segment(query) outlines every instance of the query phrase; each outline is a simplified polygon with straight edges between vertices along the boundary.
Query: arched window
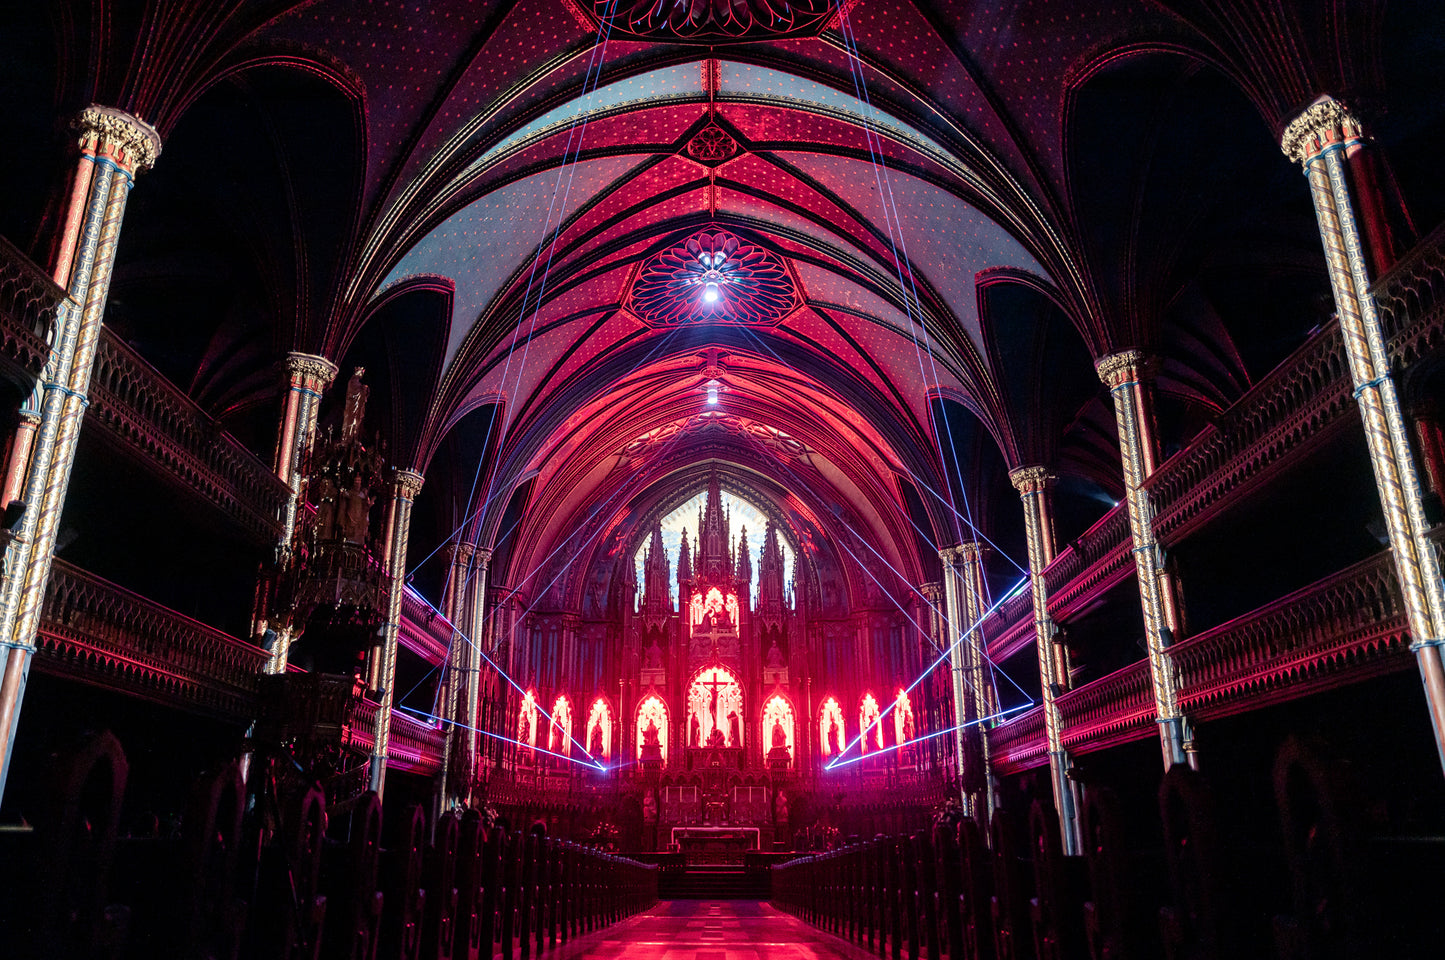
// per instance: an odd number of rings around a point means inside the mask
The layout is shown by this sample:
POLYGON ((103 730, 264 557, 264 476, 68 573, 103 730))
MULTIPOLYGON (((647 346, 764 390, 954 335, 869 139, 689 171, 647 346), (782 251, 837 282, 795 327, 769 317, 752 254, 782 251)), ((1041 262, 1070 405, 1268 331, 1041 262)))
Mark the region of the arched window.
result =
POLYGON ((533 749, 536 745, 537 707, 535 691, 528 690, 525 694, 519 710, 516 741, 522 749, 520 755, 528 759, 534 758, 533 749))
POLYGON ((779 755, 773 752, 780 748, 786 749, 789 763, 796 757, 795 720, 791 704, 782 695, 774 695, 764 706, 762 717, 762 738, 763 756, 765 760, 777 759, 779 755))
POLYGON ((644 755, 649 747, 657 747, 662 760, 666 764, 668 745, 668 711, 660 697, 653 695, 646 698, 639 707, 637 721, 638 759, 645 759, 644 755))
POLYGON ((612 718, 610 708, 606 700, 600 697, 591 705, 588 718, 585 743, 588 754, 594 759, 610 760, 612 755, 612 718))
POLYGON ((900 754, 911 752, 911 747, 905 746, 916 737, 916 728, 910 699, 906 690, 900 689, 896 695, 892 717, 895 736, 895 742, 899 747, 900 754))
POLYGON ((552 709, 548 750, 555 754, 570 757, 572 752, 572 711, 570 701, 564 693, 556 698, 552 709))
POLYGON ((877 701, 871 693, 866 693, 862 700, 860 710, 860 731, 862 735, 860 749, 863 754, 875 749, 880 750, 884 747, 883 724, 879 722, 881 712, 877 701))
POLYGON ((742 730, 743 703, 741 686, 729 671, 721 667, 710 667, 700 672, 690 686, 688 696, 687 747, 722 746, 743 747, 742 730))
POLYGON ((842 754, 847 744, 845 720, 840 705, 835 698, 829 697, 823 701, 820 716, 820 736, 821 754, 824 758, 842 754))

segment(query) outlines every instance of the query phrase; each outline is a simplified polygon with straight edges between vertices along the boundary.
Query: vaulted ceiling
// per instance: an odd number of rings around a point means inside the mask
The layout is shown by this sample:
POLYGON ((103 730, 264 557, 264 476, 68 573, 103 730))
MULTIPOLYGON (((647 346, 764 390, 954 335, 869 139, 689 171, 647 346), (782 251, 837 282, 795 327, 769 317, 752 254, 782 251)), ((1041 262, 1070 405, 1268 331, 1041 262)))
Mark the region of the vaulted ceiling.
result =
MULTIPOLYGON (((1045 461, 1102 510, 1118 487, 1111 417, 1091 360, 1136 345, 1160 356, 1167 440, 1181 442, 1289 351, 1321 319, 1324 279, 1303 179, 1277 151, 1278 129, 1320 92, 1376 107, 1382 135, 1404 141, 1438 133, 1438 78, 1419 51, 1442 16, 1431 3, 1144 0, 975 2, 714 0, 461 2, 222 0, 186 4, 101 0, 0 14, 0 77, 13 91, 17 204, 0 214, 0 229, 43 257, 65 168, 65 118, 90 101, 121 107, 157 125, 167 145, 133 193, 107 322, 264 456, 275 416, 275 360, 294 349, 372 368, 396 464, 427 469, 426 545, 455 532, 509 546, 510 582, 536 577, 560 551, 621 555, 615 530, 705 478, 699 464, 723 464, 805 542, 818 529, 858 561, 920 579, 934 569, 932 551, 997 513, 1004 468, 1045 461)), ((1445 206, 1427 171, 1400 171, 1427 229, 1445 206)))

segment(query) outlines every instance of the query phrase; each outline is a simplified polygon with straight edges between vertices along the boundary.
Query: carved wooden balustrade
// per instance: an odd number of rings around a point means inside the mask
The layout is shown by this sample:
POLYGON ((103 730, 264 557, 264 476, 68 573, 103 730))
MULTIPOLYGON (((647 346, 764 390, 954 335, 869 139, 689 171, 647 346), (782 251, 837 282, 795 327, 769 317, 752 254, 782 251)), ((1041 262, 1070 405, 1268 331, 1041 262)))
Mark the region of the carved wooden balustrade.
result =
POLYGON ((55 325, 59 308, 66 299, 65 291, 53 282, 49 276, 32 263, 26 255, 0 236, 0 359, 22 380, 33 384, 43 370, 49 351, 48 340, 55 325))
POLYGON ((255 679, 267 660, 266 651, 166 608, 56 558, 43 603, 35 663, 40 670, 191 710, 237 720, 252 717, 255 707, 255 679))
MULTIPOLYGON (((413 588, 406 587, 403 594, 402 617, 399 635, 401 645, 424 659, 428 664, 436 664, 445 659, 453 634, 453 626, 447 618, 438 613, 419 596, 413 588)), ((466 643, 464 639, 458 638, 458 643, 466 643)))
POLYGON ((1180 682, 1180 707, 1191 717, 1210 719, 1319 691, 1410 666, 1408 627, 1390 552, 1385 552, 1348 568, 1246 616, 1174 645, 1169 652, 1180 682))
MULTIPOLYGON (((1181 710, 1193 719, 1208 720, 1299 697, 1411 666, 1408 631, 1391 557, 1388 551, 1348 568, 1234 620, 1173 645, 1168 652, 1176 674, 1181 710)), ((1059 697, 1064 745, 1076 754, 1154 735, 1154 711, 1147 661, 1141 661, 1059 697)), ((1009 772, 1042 765, 1048 761, 1040 708, 1036 708, 988 732, 991 749, 998 769, 1009 772)))
MULTIPOLYGON (((1323 327, 1155 473, 1147 485, 1155 510, 1156 533, 1163 544, 1180 542, 1222 508, 1250 494, 1285 463, 1329 440, 1336 429, 1357 422, 1338 326, 1331 322, 1323 327)), ((1437 229, 1373 286, 1392 357, 1398 369, 1445 345, 1445 229, 1437 229)), ((1061 621, 1134 573, 1126 512, 1122 503, 1062 552, 1045 571, 1052 615, 1061 621)), ((1000 660, 1017 652, 1033 640, 1032 612, 1026 591, 1004 603, 983 624, 993 659, 1000 660)))
MULTIPOLYGON (((405 713, 393 710, 387 752, 387 764, 389 768, 429 776, 439 772, 445 734, 439 726, 434 726, 405 713)), ((375 720, 378 704, 365 699, 356 713, 347 740, 352 747, 365 751, 374 745, 375 720)))
POLYGON ((267 465, 222 429, 211 417, 109 330, 101 331, 91 388, 92 406, 84 424, 98 426, 128 450, 140 455, 147 463, 221 509, 258 543, 272 544, 281 533, 280 516, 290 490, 267 465))
MULTIPOLYGON (((257 678, 269 656, 263 650, 57 559, 54 563, 42 611, 35 666, 45 672, 123 692, 187 710, 239 721, 254 718, 257 710, 257 678)), ((442 731, 399 711, 393 713, 390 763, 396 768, 430 775, 439 769, 443 740, 442 731)), ((428 626, 423 619, 406 632, 426 651, 435 648, 437 631, 451 632, 449 624, 439 616, 428 626)), ((369 748, 377 707, 368 701, 352 735, 355 746, 369 748)))

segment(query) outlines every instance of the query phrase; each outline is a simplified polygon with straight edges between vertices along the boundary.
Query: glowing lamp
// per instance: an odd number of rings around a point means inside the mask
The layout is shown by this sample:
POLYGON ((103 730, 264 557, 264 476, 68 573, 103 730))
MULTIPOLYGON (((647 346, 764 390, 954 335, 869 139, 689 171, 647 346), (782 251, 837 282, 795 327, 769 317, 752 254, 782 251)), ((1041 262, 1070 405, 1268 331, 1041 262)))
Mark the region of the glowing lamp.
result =
POLYGON ((704 301, 708 303, 714 303, 719 299, 720 293, 717 283, 713 282, 708 282, 705 286, 703 297, 704 301))
POLYGON ((709 386, 707 392, 707 403, 710 405, 714 405, 718 403, 718 388, 715 386, 709 386))

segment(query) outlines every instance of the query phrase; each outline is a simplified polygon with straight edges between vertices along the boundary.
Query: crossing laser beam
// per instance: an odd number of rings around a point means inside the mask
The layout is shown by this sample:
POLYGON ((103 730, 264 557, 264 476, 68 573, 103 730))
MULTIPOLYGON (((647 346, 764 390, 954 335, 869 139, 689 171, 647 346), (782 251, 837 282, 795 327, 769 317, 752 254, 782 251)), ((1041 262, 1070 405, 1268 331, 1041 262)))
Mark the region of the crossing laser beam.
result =
POLYGON ((968 722, 911 739, 899 744, 881 748, 846 760, 840 760, 827 764, 824 769, 831 770, 838 766, 844 766, 856 763, 901 749, 908 746, 969 728, 992 720, 1001 718, 1031 707, 1032 703, 1018 705, 968 722))

